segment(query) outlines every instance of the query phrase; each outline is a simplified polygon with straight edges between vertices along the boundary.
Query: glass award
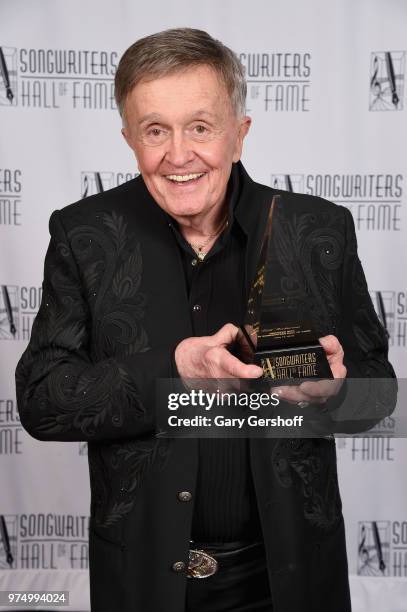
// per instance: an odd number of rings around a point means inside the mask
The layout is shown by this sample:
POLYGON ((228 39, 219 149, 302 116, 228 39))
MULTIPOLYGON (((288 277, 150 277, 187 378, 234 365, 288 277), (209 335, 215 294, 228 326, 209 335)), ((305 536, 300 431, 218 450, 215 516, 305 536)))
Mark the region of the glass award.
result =
POLYGON ((274 379, 278 382, 301 379, 310 379, 333 378, 332 373, 323 348, 318 341, 318 336, 313 327, 307 303, 305 290, 300 299, 297 294, 294 298, 289 287, 301 285, 295 279, 287 276, 287 271, 284 267, 284 254, 279 250, 283 244, 285 249, 294 247, 285 216, 282 196, 275 195, 270 206, 257 263, 255 276, 249 294, 246 313, 239 337, 239 357, 247 363, 253 363, 263 368, 263 378, 274 379))

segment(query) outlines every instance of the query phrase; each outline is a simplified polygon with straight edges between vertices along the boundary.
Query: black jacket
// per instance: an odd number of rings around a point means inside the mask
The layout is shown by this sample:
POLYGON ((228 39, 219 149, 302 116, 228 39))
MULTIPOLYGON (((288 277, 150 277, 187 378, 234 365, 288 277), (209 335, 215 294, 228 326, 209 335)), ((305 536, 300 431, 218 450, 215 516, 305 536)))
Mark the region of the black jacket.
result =
MULTIPOLYGON (((187 577, 172 569, 174 562, 187 561, 197 468, 197 440, 166 440, 155 436, 154 397, 156 378, 173 376, 172 356, 175 345, 192 334, 185 282, 179 251, 165 214, 150 196, 141 176, 121 186, 78 202, 53 213, 50 219, 51 239, 45 261, 42 303, 32 329, 30 342, 16 369, 18 407, 22 424, 33 437, 46 441, 87 441, 91 487, 90 558, 90 583, 92 612, 183 612, 187 577), (192 501, 181 501, 176 493, 190 490, 192 501)), ((275 612, 346 612, 350 610, 344 528, 337 477, 335 441, 324 439, 254 439, 250 441, 251 466, 265 542, 275 612)), ((335 334, 342 344, 350 377, 395 377, 387 358, 387 339, 374 311, 358 256, 353 221, 348 210, 315 197, 282 192, 294 242, 281 246, 281 256, 288 275, 295 275, 299 296, 306 296, 318 335, 335 334)), ((268 207, 275 190, 251 181, 240 163, 234 168, 244 185, 235 215, 249 234, 245 278, 253 279, 258 247, 268 207), (257 223, 249 227, 248 207, 255 207, 257 223)))

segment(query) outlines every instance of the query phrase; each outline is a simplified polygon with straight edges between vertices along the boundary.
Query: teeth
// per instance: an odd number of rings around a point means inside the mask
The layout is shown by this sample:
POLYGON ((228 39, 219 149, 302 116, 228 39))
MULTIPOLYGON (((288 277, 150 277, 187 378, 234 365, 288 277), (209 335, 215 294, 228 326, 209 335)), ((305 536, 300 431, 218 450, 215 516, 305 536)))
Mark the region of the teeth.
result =
POLYGON ((180 182, 186 182, 201 177, 205 173, 198 173, 198 174, 178 175, 167 175, 166 178, 173 181, 180 182))

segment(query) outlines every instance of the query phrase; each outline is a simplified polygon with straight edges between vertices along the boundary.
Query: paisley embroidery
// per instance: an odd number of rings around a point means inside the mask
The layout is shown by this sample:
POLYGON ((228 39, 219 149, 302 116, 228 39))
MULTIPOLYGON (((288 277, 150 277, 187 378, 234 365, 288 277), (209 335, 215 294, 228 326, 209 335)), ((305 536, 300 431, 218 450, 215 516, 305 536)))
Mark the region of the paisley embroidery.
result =
POLYGON ((101 212, 95 215, 98 226, 80 225, 68 233, 74 254, 79 260, 87 298, 93 311, 92 337, 94 342, 92 347, 94 358, 98 360, 103 359, 112 354, 116 346, 120 345, 120 354, 127 355, 148 350, 148 338, 142 323, 147 298, 139 291, 142 275, 142 259, 139 245, 130 234, 123 217, 114 212, 110 213, 101 212))
POLYGON ((281 287, 287 298, 287 305, 294 308, 307 319, 311 316, 317 335, 324 335, 332 332, 337 328, 340 315, 341 267, 344 249, 344 234, 339 229, 343 223, 343 218, 336 210, 332 212, 294 214, 291 219, 286 218, 281 220, 277 217, 275 223, 283 223, 275 235, 277 240, 276 251, 285 274, 281 280, 281 287))
POLYGON ((73 429, 79 430, 87 437, 91 438, 96 434, 97 430, 109 417, 113 426, 118 427, 123 426, 123 413, 131 408, 135 418, 140 417, 145 413, 129 375, 124 368, 120 367, 113 358, 93 367, 90 372, 78 373, 76 369, 69 366, 49 373, 49 404, 38 428, 39 433, 55 434, 73 429))
POLYGON ((341 517, 342 507, 338 488, 334 442, 328 442, 324 440, 302 439, 281 439, 276 442, 272 455, 272 465, 277 482, 284 488, 295 488, 301 493, 303 500, 303 517, 314 526, 326 530, 331 529, 341 517), (333 443, 333 447, 327 446, 333 443))
POLYGON ((129 373, 119 359, 148 349, 148 339, 143 325, 145 297, 140 291, 142 272, 142 259, 139 245, 129 231, 123 217, 113 213, 100 212, 96 216, 97 225, 78 226, 68 234, 74 254, 80 263, 78 270, 68 243, 59 238, 63 233, 55 217, 52 223, 52 236, 46 259, 46 273, 44 278, 42 302, 33 326, 31 341, 20 362, 16 375, 18 388, 24 388, 24 405, 31 404, 26 419, 35 418, 37 434, 45 437, 66 434, 63 439, 94 438, 102 426, 122 427, 126 413, 137 420, 145 411, 129 373), (83 286, 82 288, 75 275, 81 270, 83 286))
POLYGON ((44 439, 87 439, 89 443, 88 455, 92 494, 91 513, 98 525, 107 527, 115 524, 131 511, 135 501, 135 493, 151 470, 163 470, 168 458, 170 445, 168 440, 154 438, 113 443, 115 428, 126 427, 126 421, 145 417, 145 409, 140 400, 137 388, 125 364, 126 357, 149 350, 147 334, 143 324, 147 297, 140 291, 143 269, 140 245, 130 232, 124 217, 114 212, 99 211, 94 217, 94 222, 77 226, 67 233, 68 241, 63 239, 63 230, 56 214, 51 221, 51 240, 47 255, 41 307, 34 323, 31 341, 20 362, 17 372, 17 387, 24 390, 19 405, 27 424, 31 418, 35 424, 36 435, 44 439))
POLYGON ((166 467, 169 456, 169 452, 172 441, 163 439, 150 438, 139 440, 133 440, 123 443, 110 445, 107 449, 99 448, 93 449, 89 454, 89 461, 91 469, 93 514, 97 524, 102 527, 108 527, 115 524, 131 511, 135 502, 135 493, 142 485, 148 473, 152 471, 157 472, 161 471, 166 467), (112 490, 112 484, 117 484, 116 488, 112 490))

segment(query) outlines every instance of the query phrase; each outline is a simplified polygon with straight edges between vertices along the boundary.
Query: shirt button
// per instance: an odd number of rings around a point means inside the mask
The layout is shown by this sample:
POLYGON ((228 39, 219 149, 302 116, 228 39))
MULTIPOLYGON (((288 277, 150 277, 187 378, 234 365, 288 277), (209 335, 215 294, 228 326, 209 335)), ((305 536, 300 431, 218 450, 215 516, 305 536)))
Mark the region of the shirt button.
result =
POLYGON ((182 502, 187 502, 191 501, 192 497, 192 496, 191 492, 187 491, 182 491, 177 493, 178 500, 182 502))
POLYGON ((195 304, 193 307, 193 311, 196 312, 202 311, 201 310, 201 306, 199 304, 195 304))
POLYGON ((181 561, 177 561, 172 564, 172 570, 175 572, 179 573, 184 571, 186 566, 185 567, 185 563, 181 561))
POLYGON ((198 262, 198 260, 196 259, 192 259, 191 264, 192 266, 196 266, 198 262))

